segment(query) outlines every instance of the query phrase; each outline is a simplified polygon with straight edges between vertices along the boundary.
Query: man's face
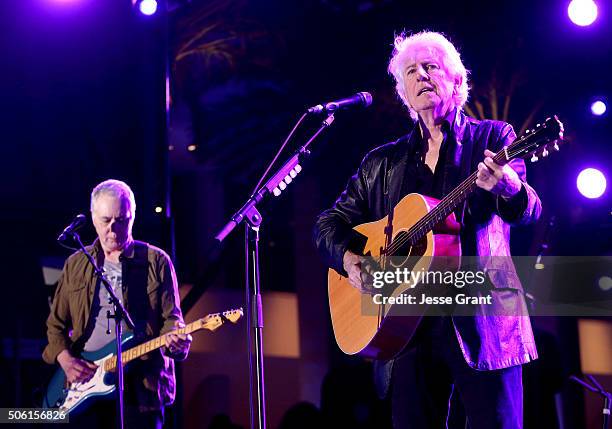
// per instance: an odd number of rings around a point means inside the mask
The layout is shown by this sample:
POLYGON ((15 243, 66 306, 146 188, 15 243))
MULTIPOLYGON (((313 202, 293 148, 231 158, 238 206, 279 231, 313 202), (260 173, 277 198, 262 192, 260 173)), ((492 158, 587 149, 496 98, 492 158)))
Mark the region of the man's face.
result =
POLYGON ((125 246, 132 238, 133 213, 128 199, 106 194, 100 194, 94 201, 92 213, 92 219, 101 244, 103 249, 108 252, 122 250, 125 246))
POLYGON ((405 68, 403 77, 404 83, 404 88, 407 100, 412 109, 419 113, 426 110, 436 110, 442 114, 446 113, 451 103, 454 88, 454 84, 441 60, 439 55, 435 55, 435 51, 425 46, 417 46, 408 55, 407 67, 405 68))

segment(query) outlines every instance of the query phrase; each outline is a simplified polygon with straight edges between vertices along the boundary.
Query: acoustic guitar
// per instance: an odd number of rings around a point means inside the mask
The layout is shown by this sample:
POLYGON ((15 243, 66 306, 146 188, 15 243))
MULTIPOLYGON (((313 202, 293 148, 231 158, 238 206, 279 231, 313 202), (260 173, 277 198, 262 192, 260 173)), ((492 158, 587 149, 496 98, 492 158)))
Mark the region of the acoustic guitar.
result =
MULTIPOLYGON (((377 221, 354 226, 354 230, 367 238, 362 254, 372 258, 381 269, 409 268, 412 272, 458 270, 461 258, 460 227, 453 212, 461 204, 475 191, 477 173, 474 172, 441 200, 414 193, 406 196, 395 206, 390 215, 377 221)), ((423 306, 417 308, 416 314, 402 315, 401 304, 390 304, 386 302, 376 305, 370 298, 369 305, 377 307, 375 311, 364 311, 364 294, 351 286, 347 278, 330 268, 328 275, 328 296, 334 334, 339 348, 345 353, 351 355, 356 354, 371 358, 388 359, 397 355, 411 339, 427 307, 423 306)), ((532 161, 547 156, 550 150, 559 150, 558 144, 563 138, 563 125, 555 115, 499 151, 492 159, 498 164, 503 165, 516 158, 532 157, 532 161)), ((413 289, 415 284, 403 283, 395 286, 389 296, 395 298, 413 289)))

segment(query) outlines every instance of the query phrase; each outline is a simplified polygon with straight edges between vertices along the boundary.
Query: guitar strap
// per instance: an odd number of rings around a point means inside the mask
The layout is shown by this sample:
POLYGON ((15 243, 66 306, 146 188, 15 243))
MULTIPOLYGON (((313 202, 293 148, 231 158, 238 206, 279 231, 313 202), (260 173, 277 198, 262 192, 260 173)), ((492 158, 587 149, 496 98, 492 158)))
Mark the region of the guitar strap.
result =
POLYGON ((384 212, 380 217, 387 216, 407 193, 405 188, 406 182, 405 178, 407 165, 408 161, 414 157, 417 149, 418 139, 417 140, 416 124, 409 133, 397 141, 397 147, 395 152, 389 162, 387 162, 383 186, 385 198, 384 203, 385 203, 384 212))
POLYGON ((149 302, 147 290, 148 276, 148 246, 145 242, 136 241, 134 244, 134 254, 132 258, 123 258, 122 263, 123 277, 124 275, 123 284, 127 291, 126 306, 135 324, 135 338, 142 338, 146 336, 147 308, 149 302))
POLYGON ((446 141, 447 147, 445 153, 442 191, 442 195, 445 196, 459 184, 459 178, 461 158, 463 147, 457 140, 453 132, 449 131, 446 137, 446 141))
MULTIPOLYGON (((466 130, 464 133, 464 137, 462 142, 456 142, 461 149, 457 159, 459 160, 460 168, 458 182, 465 180, 471 173, 471 162, 474 148, 472 136, 467 129, 467 123, 466 125, 466 130)), ((456 219, 462 226, 464 223, 465 211, 466 211, 469 198, 468 198, 456 209, 456 219)))

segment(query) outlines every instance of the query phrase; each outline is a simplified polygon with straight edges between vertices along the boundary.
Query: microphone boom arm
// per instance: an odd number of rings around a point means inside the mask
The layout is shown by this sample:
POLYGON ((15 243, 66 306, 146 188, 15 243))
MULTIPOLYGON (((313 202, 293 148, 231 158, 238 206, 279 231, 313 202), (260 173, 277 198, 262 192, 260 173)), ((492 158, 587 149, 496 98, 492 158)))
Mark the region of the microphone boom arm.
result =
POLYGON ((324 129, 330 126, 334 120, 334 116, 332 112, 322 123, 321 127, 318 130, 292 157, 288 159, 272 177, 254 194, 249 199, 231 218, 231 220, 216 234, 215 239, 220 243, 245 219, 253 226, 259 226, 262 220, 261 215, 256 207, 267 195, 272 194, 275 196, 279 196, 302 170, 300 162, 310 155, 308 148, 324 129))

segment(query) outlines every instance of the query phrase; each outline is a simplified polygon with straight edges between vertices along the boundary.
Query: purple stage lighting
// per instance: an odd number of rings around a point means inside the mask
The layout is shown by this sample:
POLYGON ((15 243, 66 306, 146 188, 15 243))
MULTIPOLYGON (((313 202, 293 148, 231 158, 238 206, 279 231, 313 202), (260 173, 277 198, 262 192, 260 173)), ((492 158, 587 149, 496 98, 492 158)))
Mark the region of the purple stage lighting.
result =
POLYGON ((598 198, 606 191, 606 178, 602 172, 594 168, 586 168, 578 174, 577 183, 577 187, 581 194, 587 198, 593 199, 598 198))
POLYGON ((572 0, 568 7, 568 13, 569 17, 573 23, 579 26, 587 26, 592 24, 597 18, 598 10, 596 3, 592 0, 572 0))
POLYGON ((602 101, 600 100, 596 100, 598 101, 593 102, 591 106, 591 111, 593 115, 600 116, 604 114, 606 112, 607 108, 606 104, 602 101))
POLYGON ((139 9, 144 15, 148 15, 149 16, 154 14, 157 10, 157 1, 155 0, 142 0, 139 5, 139 9))

